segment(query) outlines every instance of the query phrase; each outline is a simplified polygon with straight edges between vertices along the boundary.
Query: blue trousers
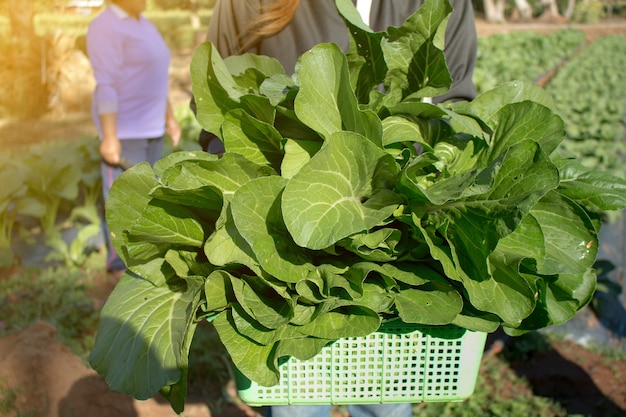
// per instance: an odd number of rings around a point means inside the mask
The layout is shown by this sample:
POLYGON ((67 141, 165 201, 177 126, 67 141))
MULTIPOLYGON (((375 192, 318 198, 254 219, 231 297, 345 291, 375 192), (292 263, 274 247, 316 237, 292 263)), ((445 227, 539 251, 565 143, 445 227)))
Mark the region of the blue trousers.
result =
MULTIPOLYGON (((412 417, 412 409, 411 404, 369 404, 367 405, 349 405, 348 410, 351 417, 412 417)), ((268 409, 268 413, 265 417, 329 417, 331 413, 331 405, 295 405, 293 406, 274 406, 268 409)))

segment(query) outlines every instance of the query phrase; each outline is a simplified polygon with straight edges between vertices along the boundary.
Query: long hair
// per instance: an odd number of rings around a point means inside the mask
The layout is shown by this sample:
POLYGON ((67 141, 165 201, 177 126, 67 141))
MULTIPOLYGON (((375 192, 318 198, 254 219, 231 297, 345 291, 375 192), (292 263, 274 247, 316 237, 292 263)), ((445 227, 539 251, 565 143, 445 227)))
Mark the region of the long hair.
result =
POLYGON ((281 31, 292 19, 299 4, 299 0, 277 0, 269 4, 262 6, 260 15, 254 21, 250 22, 242 34, 240 52, 245 52, 263 39, 274 35, 281 31))

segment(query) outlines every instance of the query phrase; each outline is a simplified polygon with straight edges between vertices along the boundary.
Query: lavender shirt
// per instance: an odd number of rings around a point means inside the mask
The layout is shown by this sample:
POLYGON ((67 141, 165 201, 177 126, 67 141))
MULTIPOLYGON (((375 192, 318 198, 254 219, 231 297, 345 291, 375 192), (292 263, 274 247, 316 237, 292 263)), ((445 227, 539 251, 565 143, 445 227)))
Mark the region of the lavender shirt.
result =
POLYGON ((96 82, 92 107, 92 116, 101 138, 102 132, 99 115, 106 113, 117 113, 117 134, 119 139, 135 139, 161 137, 165 132, 165 119, 167 106, 170 53, 160 34, 154 25, 142 15, 139 20, 134 19, 116 5, 111 4, 90 23, 87 34, 87 50, 96 82))

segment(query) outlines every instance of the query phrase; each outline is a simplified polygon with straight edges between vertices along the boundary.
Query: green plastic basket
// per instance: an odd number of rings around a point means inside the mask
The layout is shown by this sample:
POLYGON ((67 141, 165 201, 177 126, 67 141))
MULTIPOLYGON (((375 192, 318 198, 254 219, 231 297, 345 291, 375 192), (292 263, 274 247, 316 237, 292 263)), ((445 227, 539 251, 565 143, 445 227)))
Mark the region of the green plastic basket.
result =
POLYGON ((394 322, 384 325, 376 332, 365 337, 341 339, 324 347, 320 353, 310 360, 304 361, 290 358, 279 366, 280 380, 278 385, 268 387, 260 386, 237 371, 237 382, 240 399, 252 406, 322 404, 414 403, 463 401, 473 393, 486 340, 486 333, 471 331, 454 326, 420 326, 394 322))

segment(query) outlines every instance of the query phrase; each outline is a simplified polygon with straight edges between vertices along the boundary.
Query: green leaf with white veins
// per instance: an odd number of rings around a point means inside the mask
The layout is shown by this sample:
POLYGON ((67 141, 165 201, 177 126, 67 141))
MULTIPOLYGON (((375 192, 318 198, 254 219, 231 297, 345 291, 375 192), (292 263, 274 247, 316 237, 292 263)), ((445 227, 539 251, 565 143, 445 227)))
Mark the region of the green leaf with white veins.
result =
POLYGON ((230 200, 235 191, 242 185, 251 179, 267 175, 272 175, 273 170, 269 167, 253 163, 241 155, 234 153, 227 153, 214 163, 207 163, 203 170, 204 174, 204 180, 209 184, 214 186, 220 190, 226 200, 230 200))
POLYGON ((445 29, 452 8, 449 3, 439 3, 435 1, 427 1, 399 28, 389 27, 388 32, 389 36, 382 41, 382 48, 389 70, 384 84, 394 89, 398 88, 403 91, 402 96, 414 96, 419 97, 439 95, 447 91, 452 81, 443 56, 445 29))
POLYGON ((95 345, 89 357, 90 365, 105 378, 107 382, 113 389, 139 399, 147 399, 156 394, 161 388, 178 383, 181 378, 181 368, 186 367, 188 352, 184 351, 195 330, 195 312, 199 304, 202 281, 178 281, 177 287, 162 282, 156 285, 139 277, 126 274, 117 285, 109 297, 101 313, 95 345))
POLYGON ((163 201, 153 200, 146 207, 140 219, 136 222, 130 230, 127 230, 129 243, 129 251, 133 251, 129 242, 139 242, 155 244, 166 244, 170 247, 174 246, 201 247, 204 240, 204 232, 201 223, 195 218, 193 212, 182 206, 163 201))
POLYGON ((222 132, 224 144, 226 152, 237 153, 245 157, 250 161, 257 164, 271 166, 276 172, 280 172, 280 167, 283 156, 281 142, 283 138, 274 126, 263 122, 249 115, 244 111, 240 109, 236 109, 227 113, 222 127, 222 132))
POLYGON ((312 249, 322 249, 327 248, 346 236, 380 224, 393 213, 401 201, 391 190, 399 173, 393 157, 361 136, 351 132, 338 132, 331 137, 322 148, 289 182, 285 188, 282 199, 282 213, 287 228, 298 245, 312 249))
POLYGON ((234 221, 237 229, 246 240, 254 252, 257 259, 264 270, 280 280, 287 282, 296 282, 305 278, 314 267, 312 263, 312 254, 307 250, 296 245, 290 235, 284 223, 281 213, 280 199, 283 190, 288 181, 282 177, 274 176, 268 176, 249 181, 236 192, 233 198, 231 207, 234 221))
POLYGON ((350 86, 349 72, 346 57, 336 44, 320 44, 301 56, 297 76, 300 81, 300 89, 293 104, 296 114, 299 119, 326 139, 336 132, 344 130, 359 133, 380 146, 382 135, 382 126, 379 118, 370 110, 361 110, 354 93, 350 86))

